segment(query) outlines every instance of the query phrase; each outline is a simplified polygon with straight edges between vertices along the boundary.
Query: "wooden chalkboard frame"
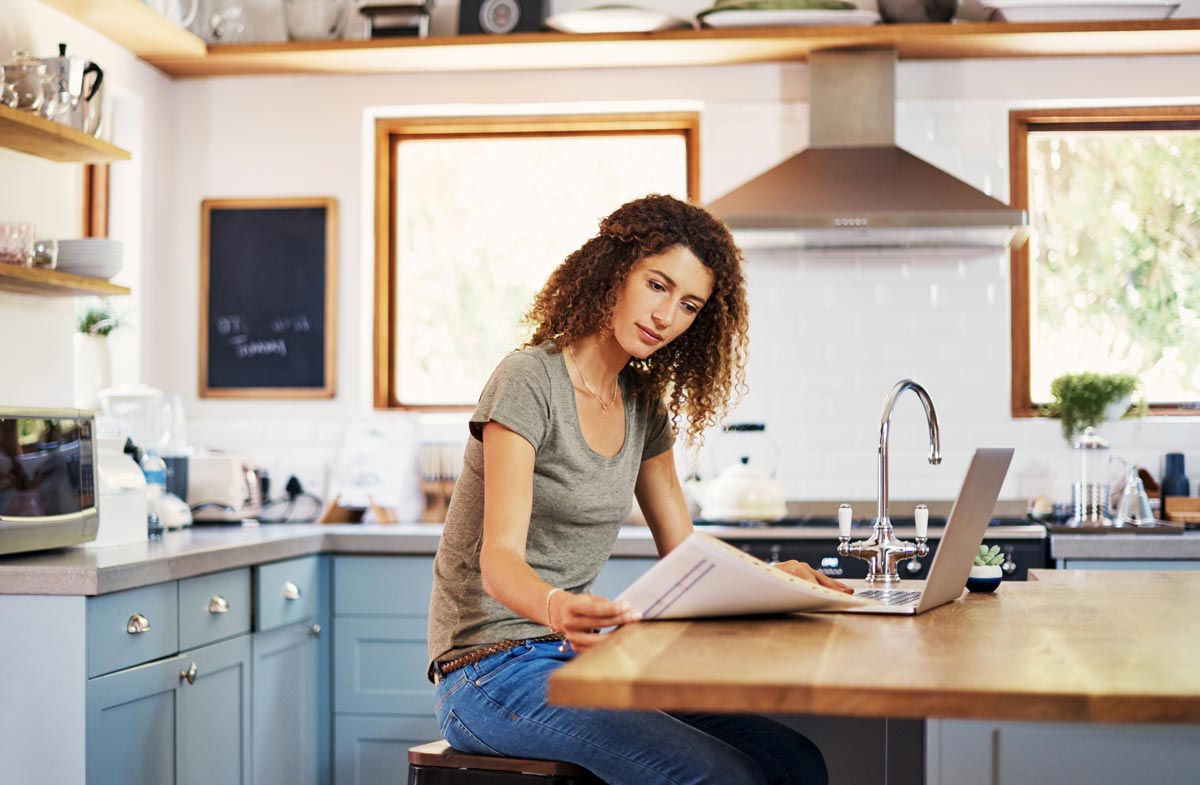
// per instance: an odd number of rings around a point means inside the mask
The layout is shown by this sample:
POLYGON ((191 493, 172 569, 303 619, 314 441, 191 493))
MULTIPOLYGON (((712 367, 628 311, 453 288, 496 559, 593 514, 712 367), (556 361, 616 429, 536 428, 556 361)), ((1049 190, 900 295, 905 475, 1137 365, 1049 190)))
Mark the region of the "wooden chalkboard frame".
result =
POLYGON ((199 341, 198 364, 198 393, 200 398, 299 399, 333 398, 336 393, 336 362, 337 200, 332 197, 284 197, 268 198, 204 199, 201 204, 199 341), (324 347, 323 382, 321 386, 303 387, 214 387, 209 385, 209 365, 210 251, 211 214, 213 210, 262 210, 315 207, 325 209, 324 347))

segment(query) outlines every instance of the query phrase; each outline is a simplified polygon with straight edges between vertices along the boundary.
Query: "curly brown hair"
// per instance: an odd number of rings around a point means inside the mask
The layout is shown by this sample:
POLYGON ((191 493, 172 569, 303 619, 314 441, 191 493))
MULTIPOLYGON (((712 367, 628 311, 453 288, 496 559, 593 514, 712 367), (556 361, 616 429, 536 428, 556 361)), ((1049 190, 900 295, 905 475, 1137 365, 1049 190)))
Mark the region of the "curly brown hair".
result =
POLYGON ((639 260, 684 245, 713 273, 713 292, 688 329, 672 342, 644 359, 633 359, 624 371, 631 395, 664 400, 677 431, 685 418, 687 443, 698 446, 706 429, 717 424, 747 390, 744 370, 748 352, 748 315, 741 252, 724 223, 703 209, 670 196, 653 194, 624 204, 600 222, 598 234, 573 253, 552 273, 523 319, 535 329, 526 346, 536 346, 551 338, 562 348, 594 333, 611 329, 611 315, 628 274, 639 260))

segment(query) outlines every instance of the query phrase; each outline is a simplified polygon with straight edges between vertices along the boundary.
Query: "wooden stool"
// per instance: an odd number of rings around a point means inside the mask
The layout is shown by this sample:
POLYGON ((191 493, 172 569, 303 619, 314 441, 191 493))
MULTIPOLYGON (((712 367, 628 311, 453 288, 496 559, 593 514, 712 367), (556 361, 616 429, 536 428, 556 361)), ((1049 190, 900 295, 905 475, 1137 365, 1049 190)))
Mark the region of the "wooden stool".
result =
POLYGON ((570 763, 535 759, 469 754, 454 749, 444 740, 409 748, 409 785, 604 785, 586 769, 570 763))

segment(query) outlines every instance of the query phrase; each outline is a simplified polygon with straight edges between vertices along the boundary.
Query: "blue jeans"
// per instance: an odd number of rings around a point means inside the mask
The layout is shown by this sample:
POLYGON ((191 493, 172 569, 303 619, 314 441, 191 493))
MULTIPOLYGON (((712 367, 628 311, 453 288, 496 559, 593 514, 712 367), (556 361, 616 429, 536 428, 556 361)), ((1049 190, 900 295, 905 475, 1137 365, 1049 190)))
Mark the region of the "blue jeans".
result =
POLYGON ((660 782, 675 785, 826 785, 829 779, 822 754, 809 739, 767 718, 743 714, 671 714, 655 711, 614 711, 548 705, 545 688, 550 675, 575 655, 558 651, 558 642, 528 642, 448 674, 438 683, 436 712, 442 734, 453 747, 464 752, 558 760, 582 765, 609 785, 649 785, 660 782))

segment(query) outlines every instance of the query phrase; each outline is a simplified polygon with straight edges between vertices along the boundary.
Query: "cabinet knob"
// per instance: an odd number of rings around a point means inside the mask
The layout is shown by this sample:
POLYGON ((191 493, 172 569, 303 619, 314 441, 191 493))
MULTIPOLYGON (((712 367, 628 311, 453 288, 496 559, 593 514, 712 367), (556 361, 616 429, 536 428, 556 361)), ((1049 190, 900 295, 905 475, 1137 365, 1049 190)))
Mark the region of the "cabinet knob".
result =
POLYGON ((1001 565, 1002 571, 1006 574, 1013 574, 1017 570, 1018 564, 1010 558, 1001 565))
POLYGON ((196 663, 193 661, 187 669, 180 671, 179 676, 180 681, 187 681, 189 685, 194 684, 197 676, 198 669, 196 663))
POLYGON ((313 624, 309 631, 311 635, 316 638, 320 638, 322 629, 320 624, 313 624))
POLYGON ((915 558, 909 560, 906 566, 907 571, 912 574, 916 574, 921 570, 923 566, 921 562, 915 558))
POLYGON ((214 595, 210 600, 208 608, 210 614, 220 614, 227 613, 230 609, 228 601, 220 595, 214 595))
POLYGON ((128 619, 126 630, 128 634, 140 634, 145 633, 151 630, 151 625, 148 619, 143 615, 139 613, 135 613, 128 619))
POLYGON ((282 593, 284 598, 290 601, 298 600, 301 596, 301 590, 293 581, 286 581, 284 584, 282 593))

